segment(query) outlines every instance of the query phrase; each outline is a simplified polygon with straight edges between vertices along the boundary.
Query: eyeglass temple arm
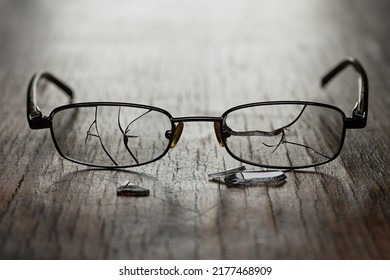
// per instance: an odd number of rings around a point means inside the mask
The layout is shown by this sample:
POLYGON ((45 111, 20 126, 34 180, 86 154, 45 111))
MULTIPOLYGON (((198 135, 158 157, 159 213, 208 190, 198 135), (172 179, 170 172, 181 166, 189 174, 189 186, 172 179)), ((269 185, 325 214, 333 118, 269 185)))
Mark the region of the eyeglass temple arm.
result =
POLYGON ((43 115, 36 102, 36 97, 37 93, 38 83, 40 80, 44 79, 54 84, 66 94, 70 99, 70 104, 73 100, 73 92, 68 86, 53 75, 47 72, 43 72, 34 75, 31 80, 28 87, 27 98, 27 118, 29 125, 30 129, 41 129, 50 127, 50 121, 47 117, 43 115))
POLYGON ((358 81, 359 85, 358 100, 353 110, 352 114, 352 118, 346 118, 346 124, 347 128, 364 128, 367 122, 368 108, 368 95, 369 91, 368 80, 366 72, 361 64, 355 57, 349 57, 337 65, 322 78, 321 82, 321 86, 325 87, 328 83, 330 81, 349 65, 353 66, 356 71, 359 75, 358 81))

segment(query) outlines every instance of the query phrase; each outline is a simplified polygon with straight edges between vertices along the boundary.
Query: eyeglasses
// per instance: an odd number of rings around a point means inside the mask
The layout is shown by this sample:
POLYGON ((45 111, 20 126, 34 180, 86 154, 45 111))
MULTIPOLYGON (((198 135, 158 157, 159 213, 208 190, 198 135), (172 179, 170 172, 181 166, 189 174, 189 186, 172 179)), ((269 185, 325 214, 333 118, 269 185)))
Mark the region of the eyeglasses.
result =
POLYGON ((329 162, 339 155, 344 141, 346 130, 366 127, 368 108, 368 80, 364 68, 355 58, 349 57, 337 65, 323 77, 321 83, 322 87, 350 64, 359 75, 359 91, 358 100, 352 112, 352 117, 346 117, 342 110, 332 105, 306 101, 276 101, 245 104, 231 108, 219 117, 202 116, 172 117, 170 113, 160 108, 141 104, 108 102, 72 103, 73 91, 64 83, 51 74, 46 72, 34 75, 29 84, 27 95, 27 119, 31 129, 41 129, 50 128, 52 139, 59 154, 70 161, 89 166, 108 168, 122 168, 138 166, 150 163, 162 158, 168 151, 176 146, 182 133, 185 122, 213 122, 216 137, 220 146, 225 148, 232 157, 241 162, 266 168, 291 169, 312 167, 329 162), (54 84, 70 98, 70 104, 55 108, 48 116, 44 116, 36 104, 36 98, 38 83, 42 78, 54 84))

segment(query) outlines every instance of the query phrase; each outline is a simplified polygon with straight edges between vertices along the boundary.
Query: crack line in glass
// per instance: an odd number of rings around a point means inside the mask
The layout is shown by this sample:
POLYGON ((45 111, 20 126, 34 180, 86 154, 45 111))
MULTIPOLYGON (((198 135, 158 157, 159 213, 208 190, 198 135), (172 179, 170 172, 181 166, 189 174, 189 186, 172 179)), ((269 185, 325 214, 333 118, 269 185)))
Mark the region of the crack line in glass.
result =
POLYGON ((87 135, 85 141, 85 146, 87 143, 87 139, 88 141, 89 136, 97 137, 98 138, 102 148, 106 154, 114 164, 115 166, 119 166, 110 154, 104 145, 98 130, 98 124, 97 120, 98 106, 95 106, 95 111, 94 120, 87 131, 87 135), (96 132, 96 134, 91 133, 90 131, 94 125, 96 132))
POLYGON ((119 106, 118 115, 118 125, 121 132, 123 136, 123 141, 127 151, 135 161, 138 165, 140 163, 128 145, 128 142, 129 138, 136 138, 140 136, 132 135, 127 135, 130 131, 130 127, 133 123, 153 110, 150 109, 146 112, 142 114, 130 122, 127 126, 125 130, 123 130, 123 129, 120 122, 121 106, 119 106))
POLYGON ((303 113, 307 106, 308 105, 304 105, 302 109, 298 115, 293 121, 286 125, 280 128, 270 131, 253 130, 249 131, 235 131, 226 125, 226 131, 229 135, 238 136, 260 136, 271 137, 276 136, 281 134, 282 136, 278 144, 272 145, 262 142, 263 145, 269 148, 274 148, 273 153, 283 144, 289 144, 298 146, 306 148, 313 151, 318 154, 328 159, 332 159, 331 158, 311 147, 304 144, 297 143, 295 142, 287 141, 285 133, 285 130, 290 131, 288 128, 297 122, 301 117, 303 113))

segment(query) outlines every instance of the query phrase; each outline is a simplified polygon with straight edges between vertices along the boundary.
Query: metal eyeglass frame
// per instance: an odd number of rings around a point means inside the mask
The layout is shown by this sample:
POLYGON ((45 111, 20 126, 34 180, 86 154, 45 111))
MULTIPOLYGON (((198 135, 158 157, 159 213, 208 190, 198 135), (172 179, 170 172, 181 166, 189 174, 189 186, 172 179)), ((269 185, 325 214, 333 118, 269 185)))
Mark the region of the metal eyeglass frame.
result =
POLYGON ((368 108, 368 93, 369 91, 367 75, 361 63, 354 57, 347 57, 327 73, 321 80, 321 86, 324 87, 338 74, 348 66, 352 66, 359 75, 358 81, 359 83, 358 100, 352 112, 352 117, 346 117, 344 113, 337 107, 330 105, 321 103, 306 101, 274 101, 250 103, 233 107, 224 112, 221 117, 203 116, 172 117, 170 113, 160 108, 152 106, 132 103, 104 102, 72 103, 74 94, 70 87, 48 72, 42 72, 34 75, 29 84, 27 94, 27 121, 31 129, 43 129, 50 128, 53 141, 58 153, 64 158, 73 162, 89 166, 109 168, 124 168, 144 165, 159 160, 167 153, 170 148, 174 148, 180 138, 185 122, 213 122, 216 137, 221 147, 225 147, 227 151, 232 157, 241 162, 261 167, 284 169, 296 169, 312 167, 326 163, 335 159, 341 151, 345 136, 346 129, 355 129, 364 128, 367 122, 368 108), (325 161, 313 164, 301 166, 273 166, 261 164, 240 158, 233 153, 226 144, 226 140, 232 133, 225 123, 227 114, 236 110, 257 106, 272 105, 276 104, 287 104, 310 105, 329 108, 336 110, 342 115, 344 120, 343 127, 342 136, 339 149, 332 157, 325 161), (81 107, 95 107, 98 106, 125 106, 153 110, 164 114, 169 117, 171 124, 171 130, 166 132, 166 136, 169 140, 169 144, 163 153, 156 158, 149 161, 138 164, 119 166, 105 166, 92 164, 79 161, 65 156, 61 151, 56 141, 53 131, 53 124, 52 119, 56 112, 66 109, 81 107), (44 116, 37 105, 36 99, 38 83, 42 78, 54 84, 66 94, 69 98, 69 104, 55 108, 48 116, 44 116))

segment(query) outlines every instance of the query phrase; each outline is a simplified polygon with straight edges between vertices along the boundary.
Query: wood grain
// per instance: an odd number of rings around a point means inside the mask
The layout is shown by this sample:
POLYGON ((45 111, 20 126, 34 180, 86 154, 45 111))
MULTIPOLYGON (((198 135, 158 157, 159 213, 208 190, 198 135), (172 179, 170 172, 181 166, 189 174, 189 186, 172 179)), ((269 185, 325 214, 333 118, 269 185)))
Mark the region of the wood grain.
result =
MULTIPOLYGON (((151 1, 57 1, 0 1, 0 88, 1 100, 0 120, 0 258, 6 259, 390 259, 390 147, 389 48, 389 1, 274 1, 191 1, 187 0, 151 1), (62 159, 56 152, 48 130, 34 131, 28 128, 25 113, 26 91, 29 78, 38 70, 48 70, 65 80, 75 91, 77 101, 121 101, 148 104, 164 108, 174 116, 203 115, 220 116, 227 108, 244 103, 269 100, 309 100, 333 104, 339 107, 349 115, 357 99, 356 77, 350 68, 324 90, 319 89, 320 78, 331 67, 347 55, 358 57, 367 70, 370 83, 369 121, 365 129, 348 131, 341 155, 331 163, 316 168, 288 173, 285 184, 233 188, 207 181, 207 174, 241 165, 219 147, 211 123, 187 123, 177 146, 158 162, 138 168, 112 171, 91 169, 62 159), (130 180, 150 189, 151 196, 134 198, 116 196, 116 185, 125 180, 130 180)), ((46 114, 64 102, 52 86, 46 85, 37 102, 46 114)))

